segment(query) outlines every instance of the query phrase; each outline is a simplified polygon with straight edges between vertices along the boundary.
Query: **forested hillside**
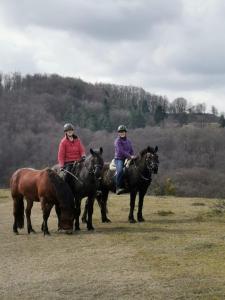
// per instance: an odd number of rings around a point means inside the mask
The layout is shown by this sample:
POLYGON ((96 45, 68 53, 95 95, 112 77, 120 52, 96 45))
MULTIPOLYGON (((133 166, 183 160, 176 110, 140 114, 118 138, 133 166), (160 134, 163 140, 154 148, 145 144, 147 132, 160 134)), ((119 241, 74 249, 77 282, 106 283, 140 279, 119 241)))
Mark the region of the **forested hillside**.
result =
POLYGON ((124 123, 129 127, 129 135, 133 142, 136 152, 148 145, 159 145, 160 170, 152 185, 152 192, 160 194, 194 195, 196 196, 225 197, 225 159, 224 116, 219 117, 216 107, 211 107, 211 113, 206 113, 206 107, 203 102, 193 106, 184 98, 178 98, 171 102, 164 96, 151 94, 140 88, 107 84, 91 84, 78 79, 61 77, 57 75, 28 75, 23 77, 19 74, 1 75, 0 80, 0 184, 3 186, 7 185, 11 173, 19 167, 31 167, 40 168, 53 165, 56 161, 58 144, 63 133, 62 126, 65 122, 73 122, 87 149, 91 146, 103 146, 105 161, 113 158, 113 141, 116 135, 115 130, 119 124, 124 123))

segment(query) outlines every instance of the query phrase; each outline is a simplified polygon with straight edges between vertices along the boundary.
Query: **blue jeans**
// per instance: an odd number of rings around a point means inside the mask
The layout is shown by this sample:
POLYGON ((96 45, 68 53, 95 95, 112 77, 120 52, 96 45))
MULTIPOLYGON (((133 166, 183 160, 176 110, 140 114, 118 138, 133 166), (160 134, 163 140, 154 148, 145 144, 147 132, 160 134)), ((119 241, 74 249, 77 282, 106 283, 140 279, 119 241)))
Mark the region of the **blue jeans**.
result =
POLYGON ((116 172, 117 172, 116 177, 116 186, 117 188, 121 188, 123 185, 123 174, 124 160, 116 159, 115 158, 116 172))

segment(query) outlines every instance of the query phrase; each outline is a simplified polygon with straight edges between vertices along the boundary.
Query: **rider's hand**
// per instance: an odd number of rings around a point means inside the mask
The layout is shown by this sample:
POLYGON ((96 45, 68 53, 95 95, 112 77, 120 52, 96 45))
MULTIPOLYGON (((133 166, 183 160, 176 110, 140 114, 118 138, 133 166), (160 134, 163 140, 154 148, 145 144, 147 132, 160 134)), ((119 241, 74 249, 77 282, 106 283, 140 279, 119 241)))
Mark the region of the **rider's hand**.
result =
POLYGON ((85 161, 86 157, 87 156, 82 156, 81 159, 81 161, 85 161))
POLYGON ((132 155, 131 158, 132 159, 134 160, 138 157, 136 155, 132 155))
POLYGON ((64 168, 62 167, 61 166, 59 170, 61 171, 64 171, 64 168))

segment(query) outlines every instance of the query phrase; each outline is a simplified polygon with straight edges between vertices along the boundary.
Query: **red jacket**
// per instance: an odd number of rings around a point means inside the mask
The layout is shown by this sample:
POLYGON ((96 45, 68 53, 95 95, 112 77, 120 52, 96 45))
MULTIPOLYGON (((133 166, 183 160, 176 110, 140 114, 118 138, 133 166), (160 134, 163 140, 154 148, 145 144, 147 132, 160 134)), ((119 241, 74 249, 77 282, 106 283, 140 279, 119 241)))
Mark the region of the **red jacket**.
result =
POLYGON ((61 141, 59 145, 58 156, 58 160, 60 167, 63 167, 66 162, 75 161, 80 160, 82 156, 85 156, 85 149, 82 143, 79 138, 75 137, 73 141, 71 141, 65 136, 61 141))

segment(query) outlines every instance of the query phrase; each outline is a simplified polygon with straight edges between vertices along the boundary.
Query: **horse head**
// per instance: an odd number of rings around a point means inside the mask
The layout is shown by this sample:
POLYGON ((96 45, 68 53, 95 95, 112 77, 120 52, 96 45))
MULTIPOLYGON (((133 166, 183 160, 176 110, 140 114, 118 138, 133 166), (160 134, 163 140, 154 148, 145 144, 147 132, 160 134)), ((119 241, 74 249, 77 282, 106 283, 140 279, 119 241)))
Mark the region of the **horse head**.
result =
POLYGON ((145 164, 146 167, 149 171, 154 173, 155 174, 159 173, 158 172, 158 166, 159 162, 157 153, 158 151, 158 146, 157 146, 154 148, 153 148, 149 146, 147 148, 142 151, 141 151, 140 155, 145 164))
POLYGON ((98 180, 101 176, 101 172, 104 165, 104 162, 102 156, 103 150, 101 146, 99 149, 90 149, 90 153, 91 155, 86 159, 85 163, 90 173, 94 174, 94 175, 98 180))
POLYGON ((69 210, 62 210, 61 213, 59 221, 59 227, 67 233, 72 233, 73 229, 73 224, 75 216, 74 213, 74 207, 73 207, 69 210))

